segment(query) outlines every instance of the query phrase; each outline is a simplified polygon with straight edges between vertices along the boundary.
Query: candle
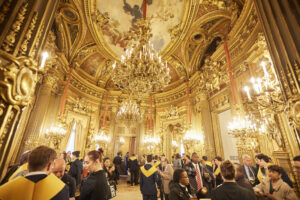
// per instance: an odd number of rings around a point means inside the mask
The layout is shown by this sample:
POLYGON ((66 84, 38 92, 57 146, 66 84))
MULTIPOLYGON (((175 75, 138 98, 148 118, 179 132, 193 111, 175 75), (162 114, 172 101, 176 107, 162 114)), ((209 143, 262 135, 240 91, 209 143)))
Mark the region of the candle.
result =
POLYGON ((46 52, 43 52, 42 55, 42 59, 40 68, 43 69, 45 65, 46 60, 49 56, 50 55, 46 52))
POLYGON ((262 68, 263 66, 264 76, 266 77, 270 76, 269 75, 266 68, 266 64, 263 60, 261 63, 262 68))

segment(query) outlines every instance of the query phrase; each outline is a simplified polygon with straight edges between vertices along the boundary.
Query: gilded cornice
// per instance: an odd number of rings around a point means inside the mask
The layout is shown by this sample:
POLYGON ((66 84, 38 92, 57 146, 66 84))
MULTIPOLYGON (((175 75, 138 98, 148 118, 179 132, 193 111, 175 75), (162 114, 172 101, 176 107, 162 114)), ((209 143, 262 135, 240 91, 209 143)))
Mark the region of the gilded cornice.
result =
POLYGON ((181 18, 180 27, 177 35, 173 36, 174 38, 168 45, 161 53, 163 57, 169 57, 181 44, 183 40, 185 40, 187 34, 193 22, 194 18, 197 13, 198 9, 197 10, 198 7, 196 6, 197 0, 185 0, 184 3, 184 8, 185 8, 181 18))

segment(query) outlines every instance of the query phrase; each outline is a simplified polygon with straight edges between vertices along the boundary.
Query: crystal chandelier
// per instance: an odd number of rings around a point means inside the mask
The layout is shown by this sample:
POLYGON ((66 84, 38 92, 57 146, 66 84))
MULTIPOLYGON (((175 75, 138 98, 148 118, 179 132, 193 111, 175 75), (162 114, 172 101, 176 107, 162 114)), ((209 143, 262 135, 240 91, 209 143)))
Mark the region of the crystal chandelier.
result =
POLYGON ((57 126, 51 126, 50 129, 46 129, 45 133, 45 137, 50 140, 51 140, 51 141, 57 150, 58 148, 59 150, 59 146, 63 138, 64 138, 67 131, 63 128, 62 124, 58 124, 57 126))
POLYGON ((129 127, 132 122, 140 122, 142 118, 140 111, 136 102, 130 98, 127 100, 126 100, 123 102, 121 107, 116 116, 116 120, 119 121, 125 122, 129 127))
POLYGON ((121 56, 121 61, 115 61, 112 65, 113 71, 112 75, 112 79, 115 85, 119 88, 125 93, 134 94, 148 94, 157 92, 162 91, 164 87, 168 85, 171 79, 168 66, 167 65, 167 61, 163 62, 161 56, 155 50, 152 43, 150 41, 151 36, 152 38, 150 22, 145 16, 145 9, 144 11, 144 18, 137 20, 136 24, 138 28, 134 30, 134 34, 133 38, 137 38, 138 41, 126 50, 126 54, 121 56))
POLYGON ((232 135, 237 138, 255 138, 257 135, 258 134, 266 133, 266 126, 264 122, 261 122, 255 119, 256 118, 252 115, 248 115, 243 118, 241 116, 233 118, 233 121, 228 124, 228 132, 231 136, 232 135))
POLYGON ((187 131, 183 138, 184 141, 187 142, 193 143, 194 142, 200 142, 202 143, 204 141, 203 134, 200 134, 198 133, 194 130, 189 129, 188 131, 187 129, 187 131))
POLYGON ((154 150, 155 146, 156 146, 161 143, 159 142, 161 141, 159 137, 155 136, 152 136, 150 131, 144 138, 143 142, 149 151, 150 150, 154 150))
POLYGON ((106 135, 104 130, 101 130, 97 135, 96 133, 95 139, 97 142, 102 143, 108 143, 109 141, 109 137, 106 135))

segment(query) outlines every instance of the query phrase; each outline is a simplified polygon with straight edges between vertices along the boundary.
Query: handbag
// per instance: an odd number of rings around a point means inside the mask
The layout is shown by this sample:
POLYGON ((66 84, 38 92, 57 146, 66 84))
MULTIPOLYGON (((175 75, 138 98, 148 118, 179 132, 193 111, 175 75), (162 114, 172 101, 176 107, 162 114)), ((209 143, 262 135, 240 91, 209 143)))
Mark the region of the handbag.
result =
POLYGON ((112 184, 111 186, 108 182, 109 189, 108 194, 108 199, 112 199, 112 198, 116 197, 116 193, 115 186, 112 184))

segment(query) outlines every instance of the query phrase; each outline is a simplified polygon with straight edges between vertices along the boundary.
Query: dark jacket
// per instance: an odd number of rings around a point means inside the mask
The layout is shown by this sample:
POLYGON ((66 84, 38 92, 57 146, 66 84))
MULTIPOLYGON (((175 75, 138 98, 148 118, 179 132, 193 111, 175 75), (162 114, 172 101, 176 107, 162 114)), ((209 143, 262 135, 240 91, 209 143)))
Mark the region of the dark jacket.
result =
MULTIPOLYGON (((201 197, 209 197, 211 193, 212 187, 213 174, 204 166, 200 163, 198 163, 198 164, 200 171, 202 181, 203 185, 204 188, 205 186, 208 190, 208 191, 207 195, 201 195, 201 197), (204 177, 204 173, 209 173, 210 177, 211 178, 206 178, 204 177)), ((184 166, 185 171, 186 171, 189 178, 190 183, 193 188, 197 190, 197 189, 196 170, 192 162, 190 162, 184 166)))
POLYGON ((116 156, 113 161, 113 164, 116 165, 121 165, 122 163, 122 158, 120 156, 116 156))
MULTIPOLYGON (((223 180, 220 172, 218 175, 217 174, 215 180, 216 186, 217 186, 223 183, 223 180)), ((215 172, 219 167, 219 166, 215 168, 214 171, 215 172)))
MULTIPOLYGON (((253 173, 254 179, 255 177, 254 183, 252 183, 253 186, 259 184, 259 182, 257 178, 257 168, 253 166, 250 166, 250 170, 252 170, 248 172, 251 173, 253 173)), ((247 176, 246 169, 244 169, 248 166, 242 165, 243 175, 248 181, 250 181, 250 177, 247 176)))
POLYGON ((76 189, 76 182, 74 178, 67 174, 64 174, 64 175, 61 180, 68 186, 69 192, 69 197, 75 197, 76 189))
POLYGON ((190 196, 195 196, 196 191, 192 187, 191 185, 186 186, 186 188, 180 186, 179 183, 176 183, 172 181, 169 184, 170 192, 169 196, 169 200, 189 200, 190 198, 190 196))
POLYGON ((0 185, 2 185, 6 183, 6 181, 7 183, 9 179, 14 173, 18 168, 20 165, 17 164, 17 165, 10 166, 8 171, 0 183, 0 185))
POLYGON ((128 167, 130 170, 130 172, 135 172, 139 170, 138 160, 136 159, 133 160, 129 159, 128 160, 128 167))
POLYGON ((212 191, 212 200, 254 200, 256 199, 255 195, 248 190, 239 186, 237 183, 233 182, 224 182, 223 184, 216 188, 212 191))
POLYGON ((254 194, 254 191, 252 186, 248 180, 243 176, 241 176, 237 178, 236 181, 237 184, 242 187, 249 190, 250 191, 254 194))
MULTIPOLYGON (((156 195, 157 193, 156 183, 158 182, 158 173, 157 171, 149 176, 147 178, 143 173, 141 169, 140 174, 140 189, 143 195, 156 195)), ((152 166, 151 164, 145 164, 144 168, 146 169, 144 170, 149 170, 152 166)))
MULTIPOLYGON (((69 192, 68 187, 69 186, 65 185, 62 190, 58 193, 52 198, 50 199, 53 200, 69 200, 69 192)), ((32 181, 32 182, 36 183, 47 177, 47 175, 45 174, 39 174, 37 175, 28 176, 24 177, 27 178, 27 179, 32 181)), ((48 186, 51 187, 51 185, 48 186)))
POLYGON ((70 176, 74 177, 75 181, 76 181, 76 185, 80 184, 81 180, 81 175, 83 171, 83 166, 82 162, 78 159, 77 159, 75 160, 74 160, 71 164, 70 168, 69 173, 70 176))
POLYGON ((88 177, 84 179, 83 179, 80 190, 80 196, 75 200, 107 200, 109 195, 110 191, 104 170, 99 170, 99 171, 92 173, 90 173, 88 177))

